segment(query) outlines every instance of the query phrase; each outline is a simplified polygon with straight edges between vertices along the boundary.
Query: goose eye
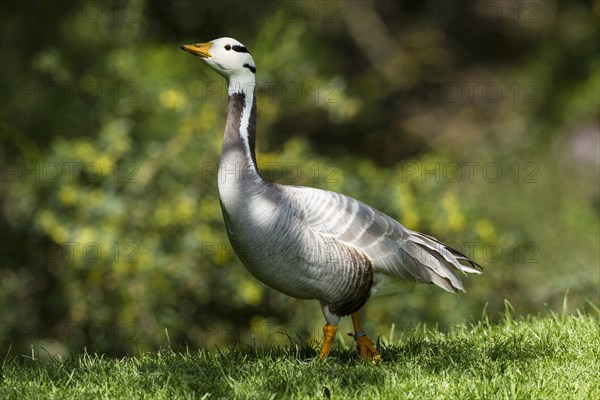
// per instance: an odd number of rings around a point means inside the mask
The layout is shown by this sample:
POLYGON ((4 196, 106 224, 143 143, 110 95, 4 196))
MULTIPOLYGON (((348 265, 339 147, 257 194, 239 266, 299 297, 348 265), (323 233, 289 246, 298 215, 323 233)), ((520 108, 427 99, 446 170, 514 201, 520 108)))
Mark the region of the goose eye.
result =
POLYGON ((228 45, 225 45, 225 49, 229 51, 230 49, 231 51, 231 47, 228 43, 228 45))

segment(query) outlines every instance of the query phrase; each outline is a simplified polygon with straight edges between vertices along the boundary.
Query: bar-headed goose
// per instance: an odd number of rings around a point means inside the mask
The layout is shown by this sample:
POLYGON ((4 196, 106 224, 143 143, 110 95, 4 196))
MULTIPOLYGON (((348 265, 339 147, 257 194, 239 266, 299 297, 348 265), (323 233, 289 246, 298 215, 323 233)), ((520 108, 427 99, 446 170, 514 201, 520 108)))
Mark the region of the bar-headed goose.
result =
POLYGON ((228 111, 218 175, 218 187, 223 215, 231 245, 242 262, 255 277, 267 285, 290 296, 301 299, 315 299, 320 302, 326 322, 320 359, 328 356, 337 331, 337 326, 342 316, 352 315, 359 356, 378 362, 382 357, 362 329, 358 312, 368 300, 375 282, 386 275, 413 282, 432 283, 450 292, 465 291, 455 271, 466 273, 479 273, 477 264, 459 252, 447 246, 430 236, 409 230, 390 217, 359 201, 344 195, 319 189, 270 183, 261 178, 255 156, 256 119, 255 62, 246 47, 235 39, 224 37, 205 43, 182 45, 182 49, 201 59, 226 78, 228 85, 228 111))

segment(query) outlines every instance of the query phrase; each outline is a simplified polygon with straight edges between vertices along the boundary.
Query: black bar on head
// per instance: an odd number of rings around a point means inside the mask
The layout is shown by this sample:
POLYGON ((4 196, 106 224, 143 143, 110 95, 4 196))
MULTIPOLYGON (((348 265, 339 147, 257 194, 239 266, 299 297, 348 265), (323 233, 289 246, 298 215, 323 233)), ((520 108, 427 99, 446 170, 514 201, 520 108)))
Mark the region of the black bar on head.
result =
POLYGON ((251 72, 256 73, 256 68, 246 63, 246 64, 243 65, 243 67, 248 68, 251 72))
POLYGON ((249 53, 249 51, 243 46, 237 45, 233 45, 232 48, 234 51, 244 53, 249 53))

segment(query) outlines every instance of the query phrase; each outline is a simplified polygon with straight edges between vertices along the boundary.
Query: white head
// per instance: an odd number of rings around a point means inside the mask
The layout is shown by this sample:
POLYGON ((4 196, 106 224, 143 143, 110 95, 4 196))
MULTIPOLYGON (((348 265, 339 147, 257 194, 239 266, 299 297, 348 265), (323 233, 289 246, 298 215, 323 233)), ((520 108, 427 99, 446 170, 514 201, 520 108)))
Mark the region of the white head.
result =
POLYGON ((256 69, 254 61, 252 57, 244 45, 232 38, 224 37, 205 43, 190 44, 180 46, 181 49, 190 53, 200 58, 204 61, 212 68, 227 79, 230 83, 243 83, 254 82, 256 69))

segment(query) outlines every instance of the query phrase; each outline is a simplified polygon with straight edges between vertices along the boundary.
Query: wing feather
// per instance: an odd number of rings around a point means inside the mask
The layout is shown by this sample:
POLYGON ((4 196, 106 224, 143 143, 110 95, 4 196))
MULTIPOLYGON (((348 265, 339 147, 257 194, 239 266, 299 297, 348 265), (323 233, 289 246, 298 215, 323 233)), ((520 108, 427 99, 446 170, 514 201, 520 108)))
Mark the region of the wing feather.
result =
POLYGON ((480 266, 463 254, 432 237, 418 232, 411 231, 389 216, 353 198, 336 193, 312 188, 284 186, 304 210, 303 214, 307 228, 312 230, 324 240, 336 240, 360 250, 369 257, 376 272, 380 272, 413 282, 432 283, 450 292, 464 291, 463 284, 454 271, 479 274, 480 266))

